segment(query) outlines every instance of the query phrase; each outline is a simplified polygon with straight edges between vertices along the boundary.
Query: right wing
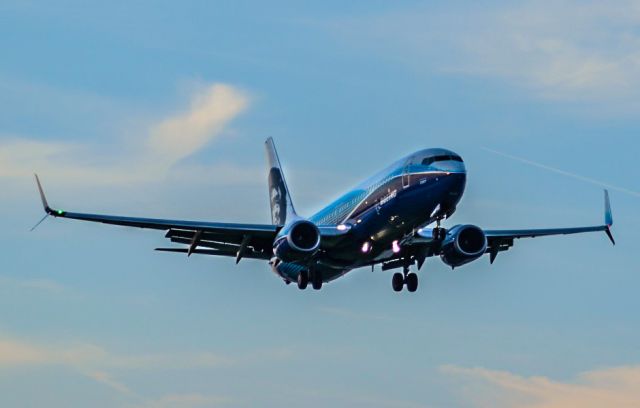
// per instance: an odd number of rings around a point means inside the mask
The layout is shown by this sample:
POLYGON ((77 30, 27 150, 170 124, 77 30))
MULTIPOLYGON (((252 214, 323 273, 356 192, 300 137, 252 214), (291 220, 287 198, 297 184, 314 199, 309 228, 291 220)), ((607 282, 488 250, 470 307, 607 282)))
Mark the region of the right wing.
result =
MULTIPOLYGON (((271 260, 274 241, 281 227, 276 225, 227 223, 194 221, 146 218, 72 212, 51 208, 47 201, 37 174, 36 180, 43 206, 47 216, 94 222, 122 226, 161 230, 167 231, 165 237, 174 243, 189 245, 185 248, 155 248, 159 251, 177 253, 214 255, 236 257, 236 264, 242 258, 249 258, 271 260)), ((328 226, 317 226, 321 233, 323 245, 331 245, 334 240, 339 239, 349 232, 350 226, 328 226)))
POLYGON ((276 225, 224 223, 193 221, 145 218, 70 212, 51 208, 47 201, 37 174, 36 180, 45 212, 50 216, 122 226, 162 230, 167 230, 166 237, 175 243, 188 244, 190 248, 158 248, 158 250, 172 252, 183 252, 189 255, 193 253, 202 253, 211 255, 234 256, 238 262, 242 257, 262 259, 270 259, 272 251, 273 242, 279 229, 276 225), (200 250, 199 247, 209 248, 211 250, 200 250))

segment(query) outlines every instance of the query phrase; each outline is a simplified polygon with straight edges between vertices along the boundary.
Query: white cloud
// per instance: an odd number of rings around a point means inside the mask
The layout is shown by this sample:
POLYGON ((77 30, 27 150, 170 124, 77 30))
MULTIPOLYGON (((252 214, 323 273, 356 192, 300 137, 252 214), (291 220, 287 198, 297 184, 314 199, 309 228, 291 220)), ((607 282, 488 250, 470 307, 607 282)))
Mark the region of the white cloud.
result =
POLYGON ((103 371, 92 371, 84 374, 88 377, 111 388, 119 393, 130 395, 133 395, 133 393, 127 386, 120 382, 116 380, 109 374, 103 371))
POLYGON ((542 376, 525 377, 507 372, 490 370, 483 368, 467 368, 452 366, 444 366, 443 371, 458 378, 464 385, 466 397, 473 407, 509 408, 513 407, 526 408, 565 408, 569 407, 592 408, 612 407, 629 408, 640 406, 640 366, 629 366, 600 369, 582 373, 573 381, 567 382, 558 381, 542 376))
POLYGON ((144 402, 144 403, 133 406, 131 408, 198 408, 224 406, 233 405, 236 401, 230 398, 213 395, 208 395, 193 393, 191 394, 172 394, 164 396, 158 399, 144 402))
POLYGON ((114 353, 94 344, 88 343, 64 344, 60 345, 42 344, 15 338, 0 338, 0 371, 9 371, 16 368, 23 368, 49 366, 58 366, 73 370, 82 375, 108 387, 120 394, 126 395, 140 407, 156 408, 216 406, 229 404, 232 400, 215 396, 196 394, 186 394, 168 395, 156 400, 149 400, 143 398, 125 384, 114 377, 111 372, 125 373, 134 370, 178 370, 227 368, 233 366, 245 366, 263 362, 289 360, 295 354, 289 349, 269 349, 245 352, 235 356, 220 355, 212 352, 181 352, 146 354, 128 354, 114 353))
POLYGON ((328 314, 348 319, 359 320, 394 320, 389 316, 384 314, 362 313, 354 311, 349 309, 337 307, 321 306, 323 307, 318 307, 318 311, 328 314))
POLYGON ((175 162, 191 154, 205 146, 214 136, 218 134, 228 122, 247 108, 249 99, 242 93, 230 86, 221 84, 215 84, 194 97, 190 109, 182 113, 164 120, 153 127, 148 143, 149 150, 154 157, 164 158, 170 162, 175 162))
POLYGON ((432 70, 503 79, 513 84, 530 90, 539 96, 559 100, 633 102, 640 94, 640 32, 636 29, 640 19, 640 2, 636 0, 625 0, 614 2, 544 0, 521 3, 509 3, 503 8, 464 4, 463 8, 422 7, 378 16, 335 22, 331 27, 334 31, 394 60, 422 70, 426 67, 432 70))
POLYGON ((239 89, 226 84, 214 84, 203 87, 194 93, 190 107, 182 112, 160 120, 148 126, 147 134, 140 140, 130 140, 119 146, 119 151, 107 152, 97 146, 63 142, 44 142, 16 136, 5 136, 0 138, 0 178, 17 178, 32 177, 33 171, 42 173, 53 178, 64 178, 66 183, 133 183, 161 179, 173 166, 186 157, 193 154, 221 135, 230 122, 248 108, 250 98, 239 89))
POLYGON ((54 346, 48 345, 46 346, 10 338, 0 339, 0 368, 5 367, 32 365, 64 365, 85 370, 91 368, 153 369, 160 368, 185 369, 200 367, 214 367, 232 364, 234 360, 208 352, 194 353, 151 354, 131 355, 114 354, 94 344, 83 343, 72 345, 54 346))
POLYGON ((9 286, 13 289, 14 288, 18 288, 33 289, 47 292, 56 293, 60 293, 66 290, 67 288, 61 284, 57 282, 50 279, 43 278, 29 279, 16 279, 4 276, 0 276, 0 286, 9 286))

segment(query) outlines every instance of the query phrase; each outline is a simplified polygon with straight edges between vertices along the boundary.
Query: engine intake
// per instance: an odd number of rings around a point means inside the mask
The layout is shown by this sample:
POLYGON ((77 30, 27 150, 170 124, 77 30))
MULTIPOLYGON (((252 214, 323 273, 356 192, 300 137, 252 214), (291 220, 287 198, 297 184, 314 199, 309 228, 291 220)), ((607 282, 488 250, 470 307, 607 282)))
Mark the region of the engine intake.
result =
POLYGON ((287 262, 298 261, 310 258, 319 250, 321 237, 319 230, 313 223, 309 221, 302 220, 285 227, 285 231, 281 232, 280 237, 274 244, 274 255, 283 261, 287 262))
POLYGON ((482 229, 474 225, 459 225, 450 229, 442 246, 441 253, 441 258, 443 262, 450 266, 455 267, 463 265, 479 258, 486 252, 487 246, 487 238, 482 229))

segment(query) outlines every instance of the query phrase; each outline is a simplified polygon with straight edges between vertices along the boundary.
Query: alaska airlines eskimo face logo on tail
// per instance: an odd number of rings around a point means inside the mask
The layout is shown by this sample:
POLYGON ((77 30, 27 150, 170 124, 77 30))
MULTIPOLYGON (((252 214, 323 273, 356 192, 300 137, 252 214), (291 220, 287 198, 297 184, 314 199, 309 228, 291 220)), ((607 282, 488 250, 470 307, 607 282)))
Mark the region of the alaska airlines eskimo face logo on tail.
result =
POLYGON ((286 204, 286 191, 282 175, 279 168, 272 168, 269 173, 269 179, 270 199, 272 222, 275 225, 284 225, 286 218, 287 205, 286 204))

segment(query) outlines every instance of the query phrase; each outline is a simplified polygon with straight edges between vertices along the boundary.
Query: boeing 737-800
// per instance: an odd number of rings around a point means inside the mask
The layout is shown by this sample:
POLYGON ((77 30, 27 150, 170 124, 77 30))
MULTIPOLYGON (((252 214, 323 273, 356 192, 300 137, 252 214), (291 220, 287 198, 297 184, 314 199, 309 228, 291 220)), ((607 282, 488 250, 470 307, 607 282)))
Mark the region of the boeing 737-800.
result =
POLYGON ((512 247, 515 239, 603 231, 615 245, 611 232, 612 218, 608 193, 605 189, 605 215, 603 225, 571 228, 504 230, 486 230, 474 225, 456 225, 445 230, 440 221, 453 215, 465 189, 466 171, 462 158, 452 151, 438 148, 421 150, 399 160, 363 182, 311 217, 303 218, 296 213, 272 138, 266 142, 272 224, 243 224, 140 218, 72 212, 50 208, 37 175, 36 179, 43 205, 47 216, 166 231, 166 238, 182 247, 156 248, 157 251, 234 257, 237 264, 243 257, 268 261, 272 271, 286 283, 296 282, 299 289, 305 289, 310 282, 314 289, 320 289, 325 282, 330 282, 357 268, 381 265, 382 270, 401 269, 392 276, 392 288, 399 293, 405 286, 410 293, 418 288, 418 275, 410 270, 414 264, 419 271, 427 258, 439 256, 444 263, 454 268, 476 260, 488 253, 491 264, 499 253, 512 247))

